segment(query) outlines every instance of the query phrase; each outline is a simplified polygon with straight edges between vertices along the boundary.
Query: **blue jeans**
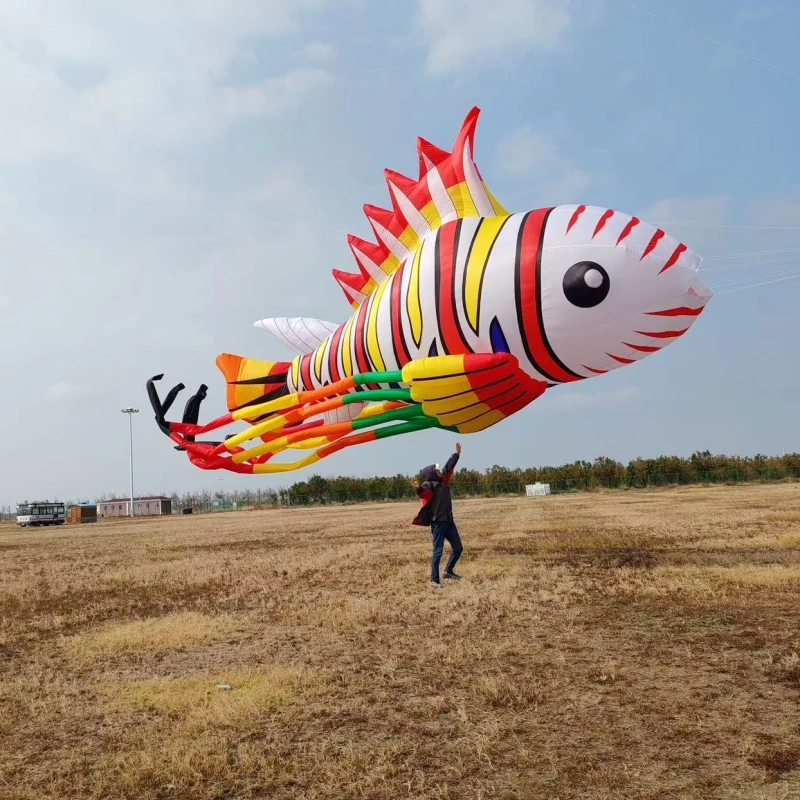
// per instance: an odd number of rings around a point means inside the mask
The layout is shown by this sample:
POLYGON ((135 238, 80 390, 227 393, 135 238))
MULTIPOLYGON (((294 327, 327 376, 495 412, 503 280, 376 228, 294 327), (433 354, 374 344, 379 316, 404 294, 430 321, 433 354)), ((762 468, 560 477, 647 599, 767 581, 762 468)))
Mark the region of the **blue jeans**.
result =
POLYGON ((450 544, 452 551, 445 567, 445 573, 451 573, 463 551, 462 545, 457 527, 453 521, 433 522, 432 527, 433 550, 431 568, 431 580, 439 583, 439 565, 443 553, 445 540, 450 544))

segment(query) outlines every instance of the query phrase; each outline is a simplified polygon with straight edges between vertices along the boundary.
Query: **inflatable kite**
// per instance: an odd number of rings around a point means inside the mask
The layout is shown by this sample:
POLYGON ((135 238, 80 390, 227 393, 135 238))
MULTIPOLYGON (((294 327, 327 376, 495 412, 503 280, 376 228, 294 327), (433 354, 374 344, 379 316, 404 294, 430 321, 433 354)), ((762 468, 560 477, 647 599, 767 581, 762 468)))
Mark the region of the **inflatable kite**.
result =
POLYGON ((308 318, 270 318, 255 324, 278 338, 297 355, 292 361, 271 363, 228 354, 219 355, 216 363, 226 379, 228 414, 204 425, 198 424, 199 407, 207 392, 205 384, 187 401, 182 422, 167 422, 166 413, 184 386, 180 383, 161 402, 152 378, 146 385, 159 426, 197 467, 253 474, 280 472, 306 467, 344 448, 402 434, 436 428, 465 434, 483 431, 524 408, 550 388, 591 378, 639 361, 685 335, 713 294, 697 276, 701 259, 680 242, 634 216, 588 205, 564 205, 517 213, 506 212, 490 192, 472 158, 478 109, 471 109, 450 154, 419 138, 420 177, 416 181, 389 170, 385 172, 393 210, 364 206, 377 242, 347 237, 358 266, 358 273, 332 272, 354 311, 342 325, 308 318), (195 438, 240 421, 248 428, 214 443, 195 438), (292 461, 273 460, 291 450, 307 450, 292 461))

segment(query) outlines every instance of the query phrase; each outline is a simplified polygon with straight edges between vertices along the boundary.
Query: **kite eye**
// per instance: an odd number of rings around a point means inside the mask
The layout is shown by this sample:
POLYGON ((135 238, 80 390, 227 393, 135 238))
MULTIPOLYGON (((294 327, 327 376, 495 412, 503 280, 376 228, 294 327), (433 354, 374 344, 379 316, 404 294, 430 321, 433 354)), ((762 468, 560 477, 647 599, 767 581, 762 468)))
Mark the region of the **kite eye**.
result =
POLYGON ((597 263, 588 261, 582 261, 571 266, 564 275, 563 284, 563 289, 565 296, 570 303, 581 308, 589 308, 599 305, 606 297, 610 289, 610 279, 605 269, 597 263))

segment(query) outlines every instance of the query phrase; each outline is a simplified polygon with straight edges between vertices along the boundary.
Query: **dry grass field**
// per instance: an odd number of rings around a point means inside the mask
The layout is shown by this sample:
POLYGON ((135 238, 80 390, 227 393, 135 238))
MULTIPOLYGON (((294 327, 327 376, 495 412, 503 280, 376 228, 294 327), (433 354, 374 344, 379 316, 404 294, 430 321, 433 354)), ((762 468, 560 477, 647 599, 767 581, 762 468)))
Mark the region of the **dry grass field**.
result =
POLYGON ((287 510, 119 522, 27 532, 8 525, 0 530, 0 797, 4 800, 326 798, 477 800, 679 798, 800 799, 800 483, 456 502, 465 551, 459 570, 465 579, 438 592, 427 585, 430 532, 409 526, 416 506, 408 504, 287 510))

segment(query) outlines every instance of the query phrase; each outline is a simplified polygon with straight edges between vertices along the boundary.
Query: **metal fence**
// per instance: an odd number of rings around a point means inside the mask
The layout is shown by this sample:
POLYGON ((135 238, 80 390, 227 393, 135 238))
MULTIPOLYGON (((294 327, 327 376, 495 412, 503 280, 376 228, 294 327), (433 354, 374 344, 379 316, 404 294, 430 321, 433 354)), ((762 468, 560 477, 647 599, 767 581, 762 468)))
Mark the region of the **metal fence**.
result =
MULTIPOLYGON (((631 489, 646 490, 674 486, 703 485, 730 485, 800 480, 800 466, 788 466, 725 468, 701 472, 687 471, 668 473, 634 473, 630 470, 604 476, 590 475, 583 477, 551 478, 544 472, 531 476, 530 480, 510 480, 488 475, 482 476, 480 481, 471 483, 460 481, 457 472, 451 486, 454 497, 525 496, 525 485, 537 481, 549 483, 552 494, 593 491, 604 489, 631 489)), ((299 484, 279 491, 264 490, 212 495, 208 493, 195 496, 172 496, 172 514, 201 514, 338 504, 392 502, 417 499, 414 491, 403 481, 394 480, 395 488, 382 487, 344 490, 325 489, 299 484)), ((16 512, 8 507, 0 509, 0 521, 16 521, 16 512)))
MULTIPOLYGON (((535 479, 549 484, 552 494, 594 491, 605 489, 629 489, 648 490, 673 486, 706 485, 730 485, 800 480, 800 467, 773 467, 763 468, 721 469, 699 473, 689 472, 661 473, 634 475, 628 474, 604 476, 593 476, 548 480, 546 476, 539 476, 535 479)), ((190 508, 192 513, 219 513, 223 512, 323 505, 340 505, 373 502, 392 502, 417 499, 411 487, 400 489, 364 489, 341 491, 305 491, 301 488, 294 488, 260 497, 234 493, 224 498, 208 499, 181 498, 173 501, 173 513, 182 514, 185 508, 190 508)), ((464 484, 454 480, 451 487, 453 496, 459 498, 525 495, 527 480, 497 481, 487 480, 472 484, 464 484)))

